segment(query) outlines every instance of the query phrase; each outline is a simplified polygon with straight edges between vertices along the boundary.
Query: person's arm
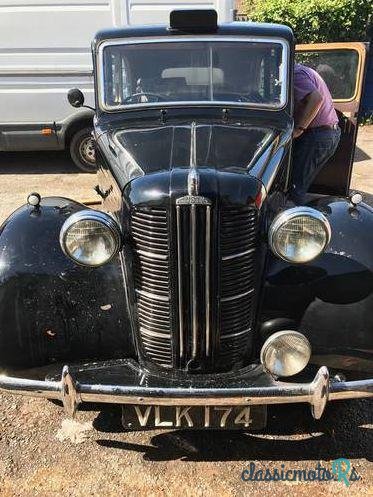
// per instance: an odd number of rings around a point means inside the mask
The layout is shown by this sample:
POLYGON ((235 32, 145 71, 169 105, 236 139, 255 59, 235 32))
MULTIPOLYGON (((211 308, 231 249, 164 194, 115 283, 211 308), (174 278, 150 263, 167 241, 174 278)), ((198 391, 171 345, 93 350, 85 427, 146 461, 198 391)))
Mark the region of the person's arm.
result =
POLYGON ((304 97, 298 108, 293 135, 294 138, 300 136, 303 132, 315 118, 321 106, 322 102, 322 96, 319 91, 315 89, 310 93, 304 97))

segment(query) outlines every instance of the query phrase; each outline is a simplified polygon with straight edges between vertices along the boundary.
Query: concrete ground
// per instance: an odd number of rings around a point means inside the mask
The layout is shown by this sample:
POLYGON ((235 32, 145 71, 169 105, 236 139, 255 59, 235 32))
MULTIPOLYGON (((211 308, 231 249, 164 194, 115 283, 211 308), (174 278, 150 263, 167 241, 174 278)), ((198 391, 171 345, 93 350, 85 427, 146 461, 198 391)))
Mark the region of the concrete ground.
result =
MULTIPOLYGON (((354 496, 373 495, 373 400, 352 401, 330 405, 321 421, 313 421, 307 406, 278 406, 269 408, 269 423, 266 429, 256 434, 224 432, 156 431, 124 433, 121 427, 119 407, 79 411, 75 421, 66 419, 60 407, 44 400, 0 395, 0 497, 50 497, 126 496, 212 497, 249 496, 257 497, 304 496, 354 496), (241 480, 242 471, 254 462, 257 470, 312 470, 319 463, 329 469, 336 458, 348 458, 361 478, 348 487, 342 482, 245 482, 241 480)), ((0 220, 4 218, 26 199, 27 193, 34 190, 44 195, 63 195, 82 200, 93 198, 92 188, 95 184, 95 175, 78 174, 63 154, 47 153, 43 154, 2 154, 0 168, 0 220)), ((373 127, 360 129, 353 183, 353 187, 373 195, 373 127)))
POLYGON ((33 191, 39 192, 42 196, 67 196, 78 201, 82 201, 99 198, 92 188, 97 184, 96 174, 80 173, 71 161, 70 157, 63 152, 25 152, 23 153, 1 153, 0 158, 0 222, 18 207, 26 202, 27 195, 33 191))

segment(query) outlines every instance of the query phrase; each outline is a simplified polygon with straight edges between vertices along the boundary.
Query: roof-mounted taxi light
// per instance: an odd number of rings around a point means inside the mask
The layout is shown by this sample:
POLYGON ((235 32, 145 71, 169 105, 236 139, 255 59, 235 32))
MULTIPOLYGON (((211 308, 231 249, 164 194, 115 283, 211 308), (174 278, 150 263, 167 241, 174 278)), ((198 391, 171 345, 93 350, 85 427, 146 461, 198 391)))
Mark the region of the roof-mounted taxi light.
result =
POLYGON ((175 10, 170 12, 170 29, 185 32, 197 33, 216 32, 218 27, 217 18, 217 12, 212 9, 199 9, 193 10, 190 9, 186 10, 175 10))

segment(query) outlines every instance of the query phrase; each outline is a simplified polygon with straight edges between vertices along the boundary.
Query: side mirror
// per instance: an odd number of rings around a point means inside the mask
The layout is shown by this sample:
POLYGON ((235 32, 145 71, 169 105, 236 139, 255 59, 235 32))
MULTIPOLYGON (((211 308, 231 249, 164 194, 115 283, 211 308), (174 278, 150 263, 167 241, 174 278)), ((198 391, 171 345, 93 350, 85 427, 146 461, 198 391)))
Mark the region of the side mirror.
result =
POLYGON ((67 97, 70 104, 72 106, 76 108, 82 107, 84 104, 84 96, 81 90, 80 90, 76 88, 74 89, 69 90, 68 95, 67 97))

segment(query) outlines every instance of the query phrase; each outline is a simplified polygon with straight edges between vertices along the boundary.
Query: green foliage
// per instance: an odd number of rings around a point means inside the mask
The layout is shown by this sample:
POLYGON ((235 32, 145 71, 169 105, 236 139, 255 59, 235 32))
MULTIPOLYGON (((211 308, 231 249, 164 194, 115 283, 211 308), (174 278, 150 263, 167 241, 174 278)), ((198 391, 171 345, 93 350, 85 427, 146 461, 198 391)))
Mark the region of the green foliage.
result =
POLYGON ((345 41, 365 41, 369 14, 372 12, 372 0, 244 0, 243 7, 250 20, 261 22, 269 22, 286 24, 293 29, 298 43, 345 41))
POLYGON ((368 113, 370 114, 366 114, 359 118, 359 124, 360 126, 373 125, 373 113, 368 113))

